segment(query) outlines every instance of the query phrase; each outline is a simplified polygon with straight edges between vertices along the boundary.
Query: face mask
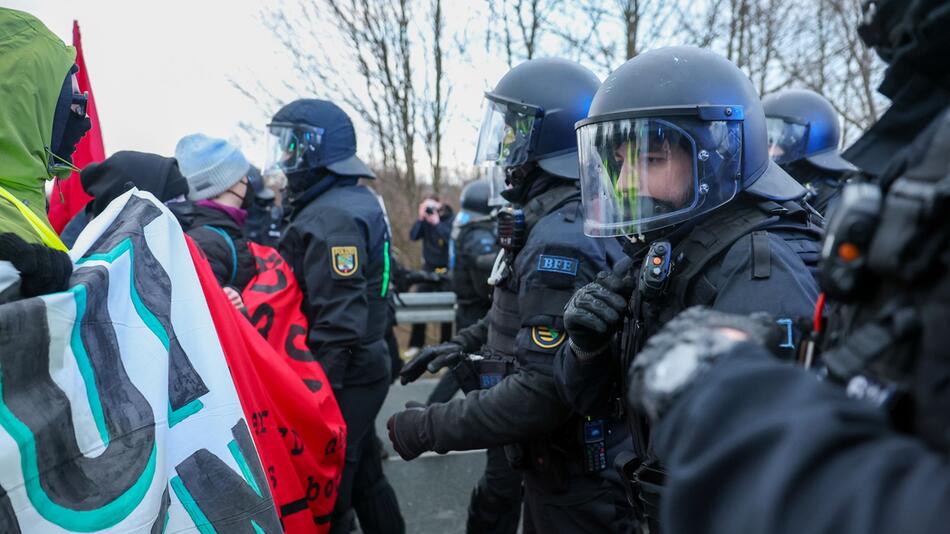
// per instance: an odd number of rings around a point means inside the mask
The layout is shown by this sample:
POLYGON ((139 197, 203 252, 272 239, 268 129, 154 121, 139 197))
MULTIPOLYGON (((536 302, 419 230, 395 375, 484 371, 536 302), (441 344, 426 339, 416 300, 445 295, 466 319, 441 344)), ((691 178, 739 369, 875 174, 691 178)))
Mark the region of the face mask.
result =
POLYGON ((79 171, 72 165, 72 155, 79 141, 91 129, 91 121, 86 114, 87 108, 87 95, 74 92, 73 75, 78 69, 74 66, 70 71, 65 80, 57 103, 54 116, 51 141, 48 150, 50 173, 57 175, 64 175, 71 171, 79 171))

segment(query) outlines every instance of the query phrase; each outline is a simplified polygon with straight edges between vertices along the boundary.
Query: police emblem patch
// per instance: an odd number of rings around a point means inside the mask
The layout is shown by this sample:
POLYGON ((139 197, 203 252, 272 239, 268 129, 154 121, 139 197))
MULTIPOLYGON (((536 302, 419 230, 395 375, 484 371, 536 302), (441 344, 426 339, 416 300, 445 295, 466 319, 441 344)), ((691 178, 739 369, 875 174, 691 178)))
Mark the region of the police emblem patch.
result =
POLYGON ((534 326, 531 331, 531 337, 534 344, 543 349, 552 349, 561 345, 567 337, 560 331, 544 326, 534 326))
POLYGON ((538 257, 537 271, 548 272, 563 274, 572 276, 576 276, 578 268, 578 260, 576 259, 562 256, 548 255, 543 254, 538 257))
POLYGON ((339 276, 346 277, 353 275, 357 271, 359 264, 358 252, 357 247, 352 246, 331 247, 331 265, 334 272, 339 276))

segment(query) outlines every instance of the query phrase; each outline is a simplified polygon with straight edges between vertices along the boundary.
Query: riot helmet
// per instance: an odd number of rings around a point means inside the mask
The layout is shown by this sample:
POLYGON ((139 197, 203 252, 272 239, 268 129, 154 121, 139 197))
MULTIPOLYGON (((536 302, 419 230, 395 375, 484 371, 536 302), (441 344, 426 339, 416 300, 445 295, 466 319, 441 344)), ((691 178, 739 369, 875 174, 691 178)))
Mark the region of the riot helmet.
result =
POLYGON ((267 148, 264 172, 265 176, 282 174, 286 176, 289 188, 297 192, 307 188, 316 179, 326 174, 347 177, 375 178, 374 174, 356 155, 356 137, 352 122, 345 112, 332 102, 315 99, 300 99, 282 107, 267 126, 267 148))
POLYGON ((587 118, 577 123, 579 166, 585 216, 585 234, 592 236, 642 235, 698 218, 729 202, 742 190, 771 200, 788 200, 804 196, 804 188, 769 159, 765 118, 759 98, 750 80, 735 65, 715 53, 695 47, 676 46, 649 51, 630 60, 613 72, 595 95, 587 118))
POLYGON ((491 195, 491 186, 488 179, 483 178, 474 181, 468 184, 463 188, 460 199, 461 209, 464 211, 480 215, 487 215, 491 213, 491 208, 489 204, 489 199, 491 195))
POLYGON ((762 105, 766 116, 769 144, 769 154, 776 163, 783 165, 804 161, 825 170, 835 172, 855 171, 855 167, 840 156, 838 148, 841 134, 838 115, 828 100, 818 93, 805 89, 788 89, 769 95, 762 99, 762 105))
POLYGON ((523 179, 535 166, 556 177, 574 180, 578 178, 576 137, 574 133, 574 122, 586 116, 592 99, 600 84, 599 80, 591 71, 577 63, 557 58, 542 58, 527 61, 513 68, 499 80, 494 89, 485 93, 485 114, 479 133, 475 164, 489 167, 493 199, 499 196, 499 186, 523 179))

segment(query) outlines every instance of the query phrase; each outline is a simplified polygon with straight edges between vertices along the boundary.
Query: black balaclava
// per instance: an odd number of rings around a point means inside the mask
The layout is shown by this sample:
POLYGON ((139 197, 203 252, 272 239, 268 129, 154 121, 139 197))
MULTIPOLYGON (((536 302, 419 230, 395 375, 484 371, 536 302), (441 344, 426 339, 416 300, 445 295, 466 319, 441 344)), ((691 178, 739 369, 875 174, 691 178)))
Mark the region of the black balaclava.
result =
POLYGON ((91 129, 91 121, 87 115, 80 116, 71 109, 74 95, 72 84, 72 75, 78 72, 78 67, 74 64, 65 78, 55 109, 51 139, 49 149, 52 154, 50 158, 50 166, 65 165, 72 165, 72 156, 80 139, 91 129))

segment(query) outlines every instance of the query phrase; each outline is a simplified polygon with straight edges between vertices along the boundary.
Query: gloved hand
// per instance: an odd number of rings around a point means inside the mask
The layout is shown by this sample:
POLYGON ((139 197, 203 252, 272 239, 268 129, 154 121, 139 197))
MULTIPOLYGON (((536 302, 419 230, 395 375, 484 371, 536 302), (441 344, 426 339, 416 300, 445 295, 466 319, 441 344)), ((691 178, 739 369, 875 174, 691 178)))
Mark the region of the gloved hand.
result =
POLYGON ((661 330, 651 337, 636 357, 628 373, 628 386, 627 403, 635 410, 645 413, 653 420, 658 420, 668 411, 670 407, 720 356, 728 353, 742 342, 756 343, 771 351, 776 351, 783 338, 783 329, 766 313, 757 313, 747 316, 725 313, 702 307, 694 307, 688 309, 667 323, 661 330))
POLYGON ((387 422, 388 436, 395 450, 404 460, 409 461, 415 459, 424 452, 432 449, 424 430, 424 421, 425 405, 414 401, 406 402, 404 411, 398 412, 389 418, 387 422))
POLYGON ((47 247, 45 245, 28 243, 14 233, 2 233, 0 237, 0 260, 7 260, 21 273, 21 281, 20 292, 22 297, 26 298, 63 291, 67 289, 73 266, 67 253, 47 247))
POLYGON ((414 381, 420 377, 427 370, 433 373, 442 368, 456 363, 463 349, 462 344, 450 341, 445 343, 425 347, 420 353, 404 366, 400 373, 400 381, 403 386, 414 381))
POLYGON ((628 277, 620 278, 616 274, 605 271, 599 273, 594 281, 584 286, 575 293, 567 305, 563 318, 565 327, 576 356, 581 361, 590 359, 602 352, 608 345, 613 335, 619 328, 627 302, 634 288, 633 278, 628 277))

